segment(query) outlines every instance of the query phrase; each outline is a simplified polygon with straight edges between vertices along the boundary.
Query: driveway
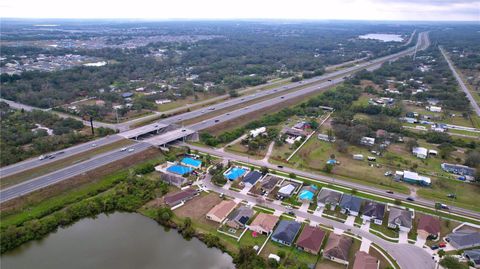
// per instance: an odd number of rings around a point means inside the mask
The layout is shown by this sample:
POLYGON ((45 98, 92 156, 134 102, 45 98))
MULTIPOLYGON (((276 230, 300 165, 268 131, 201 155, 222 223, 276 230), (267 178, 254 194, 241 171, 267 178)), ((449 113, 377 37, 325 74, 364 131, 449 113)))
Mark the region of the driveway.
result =
POLYGON ((369 249, 372 241, 369 240, 365 238, 362 238, 360 249, 360 251, 363 251, 367 253, 369 252, 369 249))
POLYGON ((408 244, 408 232, 404 231, 399 231, 399 243, 403 243, 408 244))
MULTIPOLYGON (((383 239, 375 235, 356 227, 347 226, 343 223, 339 222, 312 214, 293 209, 292 211, 298 216, 323 225, 333 227, 335 231, 342 231, 349 230, 353 234, 369 240, 377 245, 391 255, 393 259, 395 259, 401 268, 411 268, 434 269, 434 263, 430 254, 419 247, 409 244, 403 244, 393 243, 383 239)), ((228 196, 236 198, 239 198, 248 202, 255 202, 256 198, 248 195, 244 195, 238 192, 223 189, 210 182, 211 176, 207 175, 204 180, 205 186, 209 189, 216 192, 223 192, 228 196)), ((274 209, 277 215, 285 211, 283 206, 275 204, 266 200, 263 206, 274 209)))
POLYGON ((349 226, 354 226, 355 220, 356 217, 354 216, 349 215, 344 223, 349 226))
POLYGON ((370 221, 365 221, 365 223, 361 225, 361 230, 368 232, 369 232, 370 228, 370 221))
POLYGON ((416 240, 415 245, 419 247, 423 247, 424 246, 426 242, 426 238, 424 238, 419 235, 417 235, 417 239, 416 240))

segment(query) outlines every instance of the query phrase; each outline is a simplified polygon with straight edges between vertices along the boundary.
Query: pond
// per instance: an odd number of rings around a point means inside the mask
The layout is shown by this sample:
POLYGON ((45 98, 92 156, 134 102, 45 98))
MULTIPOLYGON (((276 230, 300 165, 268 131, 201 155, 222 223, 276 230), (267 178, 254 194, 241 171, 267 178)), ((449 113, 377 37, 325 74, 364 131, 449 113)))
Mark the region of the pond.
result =
POLYGON ((202 242, 195 238, 188 242, 174 230, 166 231, 154 221, 140 214, 122 213, 115 213, 108 215, 103 214, 94 219, 84 219, 67 228, 63 228, 41 240, 27 243, 1 256, 1 269, 34 268, 38 269, 45 268, 51 269, 62 268, 76 269, 85 268, 114 268, 118 269, 125 268, 163 268, 167 269, 200 268, 217 269, 234 268, 231 257, 215 248, 208 248, 202 242))
POLYGON ((394 34, 365 34, 367 35, 362 35, 358 37, 361 39, 370 39, 379 40, 385 42, 402 42, 403 40, 403 39, 400 35, 394 34))

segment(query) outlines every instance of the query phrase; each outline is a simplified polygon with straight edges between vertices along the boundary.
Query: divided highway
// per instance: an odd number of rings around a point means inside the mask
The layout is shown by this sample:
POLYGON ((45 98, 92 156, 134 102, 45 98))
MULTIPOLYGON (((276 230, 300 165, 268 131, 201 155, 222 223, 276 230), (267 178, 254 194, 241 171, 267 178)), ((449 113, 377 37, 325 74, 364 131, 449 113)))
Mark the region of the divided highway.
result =
MULTIPOLYGON (((150 125, 163 124, 167 125, 195 118, 214 111, 229 107, 273 94, 285 92, 285 95, 256 103, 244 108, 238 109, 186 127, 195 130, 200 130, 212 127, 222 122, 227 121, 258 110, 281 103, 289 99, 308 94, 324 89, 336 84, 343 82, 344 77, 364 69, 371 70, 377 68, 383 63, 389 61, 393 61, 401 57, 413 54, 416 49, 421 50, 429 46, 428 33, 423 32, 418 35, 418 39, 416 47, 410 47, 400 52, 373 60, 321 76, 294 83, 284 86, 229 100, 200 109, 167 118, 150 125), (298 90, 292 91, 299 86, 304 86, 309 85, 304 88, 298 90), (310 85, 315 82, 318 85, 310 85)), ((73 176, 99 167, 104 164, 118 160, 122 155, 118 155, 118 150, 114 150, 103 154, 100 162, 98 157, 74 165, 52 173, 30 180, 0 191, 0 203, 50 185, 73 176)), ((0 169, 1 176, 11 175, 43 164, 34 158, 17 164, 0 169)), ((112 143, 118 140, 122 133, 117 135, 90 142, 64 150, 66 152, 56 160, 72 155, 75 151, 79 152, 86 150, 94 144, 100 145, 98 141, 104 141, 105 144, 112 143)), ((146 149, 145 143, 135 143, 136 152, 146 149)), ((140 131, 145 126, 138 128, 140 131)), ((128 132, 138 130, 134 129, 128 132)))

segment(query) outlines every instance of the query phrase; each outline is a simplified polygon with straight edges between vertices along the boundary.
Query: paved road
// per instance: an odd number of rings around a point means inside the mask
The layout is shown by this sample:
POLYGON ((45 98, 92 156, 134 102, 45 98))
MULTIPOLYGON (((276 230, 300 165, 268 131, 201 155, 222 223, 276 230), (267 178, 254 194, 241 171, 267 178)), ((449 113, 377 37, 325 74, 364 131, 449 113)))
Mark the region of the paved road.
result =
MULTIPOLYGON (((198 117, 213 111, 226 108, 265 96, 285 91, 285 95, 257 103, 250 106, 233 111, 190 126, 185 126, 196 131, 212 127, 224 121, 230 120, 266 107, 281 103, 291 98, 304 95, 327 88, 332 85, 340 83, 344 80, 342 77, 364 69, 370 69, 378 68, 383 62, 395 60, 403 56, 412 54, 416 48, 412 47, 403 51, 351 67, 321 76, 286 85, 281 87, 263 91, 258 93, 229 100, 203 108, 168 118, 152 124, 153 126, 159 123, 167 125, 198 117), (300 86, 308 85, 312 83, 316 83, 315 85, 306 87, 300 90, 292 91, 291 90, 300 86)), ((419 34, 417 44, 418 49, 423 49, 429 46, 428 34, 424 32, 419 34)), ((17 195, 9 195, 10 199, 14 197, 22 195, 31 191, 26 191, 25 185, 20 184, 18 188, 15 188, 17 195)), ((48 176, 43 176, 32 180, 37 180, 43 182, 47 182, 48 176)), ((111 158, 108 154, 115 155, 117 151, 112 151, 104 155, 107 160, 111 158)), ((23 162, 24 166, 30 164, 37 162, 34 160, 23 162)), ((89 162, 92 170, 98 167, 94 162, 89 162)), ((72 176, 67 175, 63 175, 63 180, 72 176)), ((1 197, 0 202, 8 199, 1 197)), ((5 166, 4 170, 11 169, 11 168, 5 166)), ((42 186, 47 186, 46 184, 37 183, 42 186)), ((1 190, 0 197, 5 191, 1 190)), ((112 157, 111 162, 117 159, 112 157)), ((23 170, 16 168, 17 172, 23 170)), ((53 182, 58 182, 57 177, 53 182)), ((97 143, 93 141, 87 144, 97 143)))
MULTIPOLYGON (((265 166, 270 169, 279 170, 286 173, 293 173, 300 176, 312 179, 326 183, 329 183, 343 186, 361 191, 370 193, 394 199, 398 199, 405 201, 409 195, 405 194, 389 194, 384 190, 369 186, 339 179, 331 176, 326 176, 287 167, 280 168, 276 165, 262 162, 262 160, 257 160, 244 156, 234 154, 229 152, 225 152, 214 148, 201 147, 189 144, 188 145, 192 150, 196 150, 207 153, 211 155, 219 156, 228 160, 244 162, 259 166, 265 166)), ((449 206, 451 212, 468 216, 475 218, 480 219, 480 212, 473 211, 451 206, 449 206)), ((435 202, 428 200, 419 198, 413 203, 423 206, 434 208, 435 202)))
POLYGON ((480 116, 480 107, 476 102, 474 98, 469 90, 463 81, 461 77, 457 72, 453 64, 447 55, 443 48, 439 47, 439 48, 441 52, 448 64, 457 81, 460 86, 460 87, 465 93, 470 102, 473 109, 475 113, 479 116, 480 116))
MULTIPOLYGON (((356 227, 349 226, 343 223, 322 217, 306 212, 295 209, 293 210, 288 210, 294 212, 296 216, 328 226, 351 232, 356 235, 369 240, 375 243, 387 252, 398 264, 402 268, 412 268, 433 269, 435 265, 431 255, 423 249, 414 245, 409 244, 393 243, 385 240, 373 234, 356 227)), ((252 196, 229 190, 222 188, 211 183, 210 179, 212 175, 207 175, 203 181, 203 185, 214 192, 223 193, 228 196, 256 204, 258 203, 258 199, 252 196)), ((285 212, 286 210, 284 206, 265 200, 261 205, 278 211, 285 212)))
POLYGON ((39 160, 38 157, 33 158, 4 167, 0 169, 0 176, 5 177, 27 170, 60 160, 92 149, 92 148, 104 146, 124 139, 123 137, 116 135, 113 135, 85 143, 70 147, 66 149, 50 153, 48 153, 56 157, 53 159, 49 159, 39 160), (64 152, 60 154, 59 152, 64 152))
POLYGON ((13 186, 5 189, 2 189, 0 195, 0 203, 23 195, 59 182, 64 180, 84 173, 129 156, 136 153, 141 152, 151 147, 151 145, 146 143, 136 143, 128 147, 128 149, 134 149, 134 152, 116 150, 99 155, 94 158, 87 160, 65 168, 56 171, 22 183, 13 186))

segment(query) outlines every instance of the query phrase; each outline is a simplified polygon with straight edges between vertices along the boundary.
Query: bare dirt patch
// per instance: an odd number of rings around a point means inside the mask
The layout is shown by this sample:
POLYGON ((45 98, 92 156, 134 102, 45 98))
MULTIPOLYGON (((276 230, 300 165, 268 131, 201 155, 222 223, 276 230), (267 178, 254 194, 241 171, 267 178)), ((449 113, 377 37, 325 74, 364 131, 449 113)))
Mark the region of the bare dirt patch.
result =
POLYGON ((188 217, 200 223, 211 225, 218 225, 214 222, 210 221, 206 219, 206 214, 216 205, 222 201, 222 200, 218 195, 214 193, 210 193, 206 195, 201 195, 196 197, 189 201, 183 206, 175 210, 175 215, 176 215, 182 218, 188 217))

